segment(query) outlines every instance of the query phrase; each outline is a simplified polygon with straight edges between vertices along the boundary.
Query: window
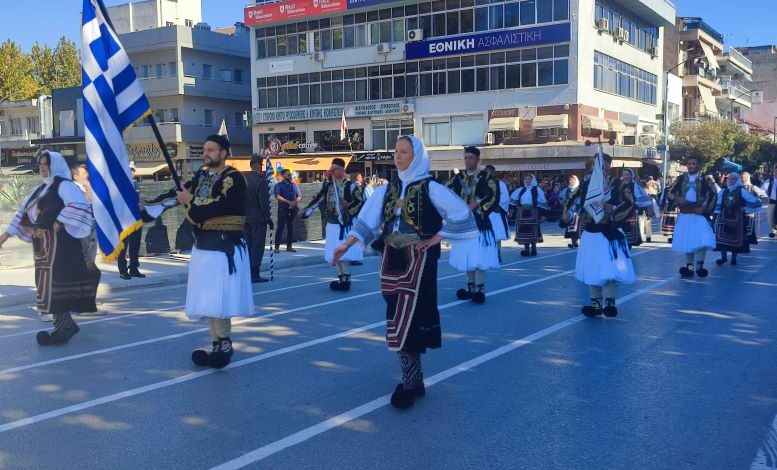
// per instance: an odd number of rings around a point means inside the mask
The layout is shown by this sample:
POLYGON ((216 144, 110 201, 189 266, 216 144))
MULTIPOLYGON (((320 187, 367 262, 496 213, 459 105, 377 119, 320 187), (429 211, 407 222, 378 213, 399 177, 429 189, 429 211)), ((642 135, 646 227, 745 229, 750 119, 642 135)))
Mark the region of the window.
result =
POLYGON ((473 145, 482 144, 483 136, 486 126, 482 114, 475 114, 473 115, 451 116, 451 145, 473 145))
POLYGON ((21 136, 23 133, 22 129, 21 118, 11 118, 10 121, 10 130, 11 135, 16 136, 21 136))
POLYGON ((656 104, 656 98, 657 76, 595 50, 594 67, 594 88, 604 92, 614 94, 645 103, 656 104))
POLYGON ((533 24, 536 22, 535 7, 535 0, 527 0, 520 3, 520 24, 523 25, 533 24))
POLYGON ((451 145, 451 132, 450 117, 443 117, 441 118, 423 118, 423 137, 424 141, 427 146, 446 146, 451 145))
POLYGON ((179 122, 178 108, 170 108, 167 115, 168 119, 166 119, 170 122, 174 122, 175 123, 179 122))
POLYGON ((145 79, 149 78, 150 72, 150 66, 146 65, 142 65, 141 67, 141 71, 140 78, 145 79))
POLYGON ((234 69, 236 70, 233 70, 233 80, 238 83, 244 83, 243 76, 243 71, 238 69, 234 69))
POLYGON ((239 112, 235 112, 234 115, 234 126, 237 127, 244 127, 247 125, 244 121, 244 117, 243 113, 239 112))
POLYGON ((373 139, 372 144, 372 149, 393 149, 397 139, 401 136, 413 134, 413 121, 405 119, 399 120, 372 120, 372 135, 373 139))
POLYGON ((189 19, 186 19, 185 22, 185 26, 190 28, 193 27, 193 20, 189 19))
POLYGON ((214 112, 215 111, 206 109, 205 111, 204 109, 204 125, 208 126, 212 126, 214 121, 214 112))
POLYGON ((164 72, 165 64, 156 64, 155 67, 155 77, 160 78, 164 77, 164 72))
MULTIPOLYGON (((650 25, 650 23, 624 8, 612 2, 608 2, 601 0, 596 0, 594 21, 598 23, 599 19, 606 18, 609 23, 609 31, 612 35, 617 27, 622 27, 629 32, 629 44, 642 50, 647 52, 658 43, 658 28, 650 25)), ((558 16, 561 19, 567 19, 569 14, 568 1, 558 0, 554 0, 554 17, 558 16)))
POLYGON ((363 137, 364 133, 364 129, 349 129, 348 132, 349 139, 340 140, 340 129, 336 130, 314 131, 314 141, 323 151, 337 151, 362 150, 364 149, 363 137))
POLYGON ((220 77, 221 81, 231 82, 232 80, 232 70, 221 70, 220 73, 220 77))
POLYGON ((203 79, 212 79, 213 77, 213 66, 208 64, 203 64, 203 73, 202 75, 203 79))
POLYGON ((26 127, 28 132, 31 133, 37 133, 39 132, 38 125, 38 118, 34 117, 26 117, 26 127))
POLYGON ((168 76, 177 76, 177 71, 178 67, 177 62, 169 62, 167 65, 167 70, 168 76))

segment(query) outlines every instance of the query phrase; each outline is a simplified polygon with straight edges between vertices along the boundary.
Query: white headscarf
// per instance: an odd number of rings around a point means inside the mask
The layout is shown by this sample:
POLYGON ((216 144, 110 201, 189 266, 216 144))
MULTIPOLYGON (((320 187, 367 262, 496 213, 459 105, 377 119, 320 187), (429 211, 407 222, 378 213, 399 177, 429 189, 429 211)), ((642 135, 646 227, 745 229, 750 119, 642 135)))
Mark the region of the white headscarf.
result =
POLYGON ((60 153, 46 150, 41 153, 41 158, 46 154, 49 158, 49 176, 43 179, 47 186, 52 184, 55 177, 59 176, 61 178, 67 180, 72 180, 71 172, 66 160, 64 158, 60 153))
POLYGON ((574 180, 574 184, 569 186, 570 189, 573 190, 581 185, 578 177, 574 175, 573 175, 568 179, 572 179, 574 180))
POLYGON ((726 180, 727 178, 726 185, 729 190, 733 190, 740 186, 742 186, 742 182, 741 178, 739 174, 735 172, 732 172, 727 175, 726 180), (732 176, 736 177, 736 181, 733 185, 729 184, 728 179, 728 178, 732 176))
POLYGON ((414 136, 404 136, 399 139, 405 138, 410 140, 413 146, 413 160, 406 170, 398 170, 398 175, 401 181, 406 184, 421 180, 429 176, 430 164, 428 153, 422 140, 414 136))
MULTIPOLYGON (((534 174, 530 174, 526 175, 531 177, 531 182, 530 186, 526 186, 525 181, 524 182, 524 186, 529 187, 537 187, 538 185, 536 178, 534 174)), ((525 180, 525 175, 524 178, 525 180)))

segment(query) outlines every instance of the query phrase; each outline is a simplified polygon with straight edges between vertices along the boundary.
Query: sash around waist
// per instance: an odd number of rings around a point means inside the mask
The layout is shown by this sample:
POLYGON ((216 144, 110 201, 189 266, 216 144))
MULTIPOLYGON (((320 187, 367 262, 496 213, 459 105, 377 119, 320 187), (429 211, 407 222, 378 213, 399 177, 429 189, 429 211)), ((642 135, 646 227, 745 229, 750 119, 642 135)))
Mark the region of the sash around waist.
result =
POLYGON ((243 243, 243 233, 227 231, 197 231, 195 234, 195 244, 198 249, 209 251, 219 251, 227 253, 232 251, 234 247, 243 243))

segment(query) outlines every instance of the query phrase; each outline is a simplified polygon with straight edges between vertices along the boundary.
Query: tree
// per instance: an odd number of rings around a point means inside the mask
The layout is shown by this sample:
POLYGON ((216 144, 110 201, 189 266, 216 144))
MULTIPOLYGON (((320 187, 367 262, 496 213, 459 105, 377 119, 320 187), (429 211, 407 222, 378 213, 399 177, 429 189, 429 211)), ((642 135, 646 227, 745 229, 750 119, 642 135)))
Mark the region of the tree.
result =
POLYGON ((32 61, 29 55, 25 54, 19 45, 9 39, 4 42, 0 45, 0 102, 5 101, 12 101, 30 98, 36 95, 38 91, 38 87, 33 79, 33 71, 32 61))
POLYGON ((758 148, 760 142, 734 122, 722 120, 711 120, 699 122, 677 122, 672 125, 672 157, 683 159, 691 155, 703 158, 708 165, 722 157, 730 157, 735 161, 749 167, 753 165, 751 157, 758 148))
POLYGON ((51 94, 52 89, 63 88, 81 84, 81 67, 78 51, 74 43, 63 36, 53 50, 46 44, 42 46, 36 42, 31 49, 30 55, 33 65, 33 78, 39 89, 40 93, 51 94))

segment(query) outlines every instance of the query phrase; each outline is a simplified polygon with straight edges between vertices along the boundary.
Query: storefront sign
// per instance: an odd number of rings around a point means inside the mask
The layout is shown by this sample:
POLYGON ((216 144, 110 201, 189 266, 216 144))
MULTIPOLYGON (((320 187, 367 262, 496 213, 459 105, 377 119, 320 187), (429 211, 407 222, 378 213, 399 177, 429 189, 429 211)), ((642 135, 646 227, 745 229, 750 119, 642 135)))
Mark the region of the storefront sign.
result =
MULTIPOLYGON (((160 161, 164 160, 163 154, 158 144, 154 143, 155 144, 127 144, 127 150, 130 160, 137 161, 160 161)), ((177 155, 177 144, 167 142, 166 147, 171 158, 175 158, 177 155)))
POLYGON ((547 171, 558 170, 581 169, 585 169, 585 161, 565 161, 563 162, 557 162, 549 163, 545 162, 531 163, 495 164, 498 171, 547 171))
POLYGON ((483 51, 534 46, 570 41, 571 36, 570 23, 564 23, 537 27, 506 29, 508 30, 474 34, 452 38, 433 39, 407 43, 406 48, 406 60, 471 53, 483 51))
POLYGON ((294 60, 281 60, 279 61, 273 61, 269 63, 269 73, 273 74, 278 73, 289 73, 293 72, 294 68, 294 60))
POLYGON ((253 5, 247 6, 244 10, 244 22, 247 27, 309 17, 342 11, 347 9, 347 0, 293 0, 260 5, 253 5))
POLYGON ((189 159, 202 159, 203 157, 203 146, 199 145, 190 145, 188 148, 188 155, 189 159))
POLYGON ((306 142, 308 143, 299 144, 298 146, 300 150, 307 152, 312 152, 318 150, 319 147, 317 143, 311 142, 306 142))
POLYGON ((369 152, 367 153, 360 153, 355 155, 356 161, 359 162, 364 162, 368 161, 372 162, 389 161, 393 161, 393 152, 369 152))
POLYGON ((351 117, 370 117, 397 114, 402 114, 403 101, 391 101, 389 102, 382 102, 362 104, 358 104, 346 107, 346 116, 351 117))
POLYGON ((267 148, 272 155, 279 155, 283 150, 282 144, 279 139, 275 138, 273 138, 268 141, 267 148))
POLYGON ((489 120, 497 118, 510 118, 521 117, 521 108, 503 108, 499 109, 494 109, 489 111, 489 120))
POLYGON ((403 110, 404 102, 400 100, 398 101, 390 101, 341 106, 308 107, 288 109, 273 111, 263 111, 254 113, 254 124, 260 123, 294 121, 320 120, 325 119, 340 119, 343 113, 349 118, 372 117, 391 115, 398 114, 402 114, 403 110))

